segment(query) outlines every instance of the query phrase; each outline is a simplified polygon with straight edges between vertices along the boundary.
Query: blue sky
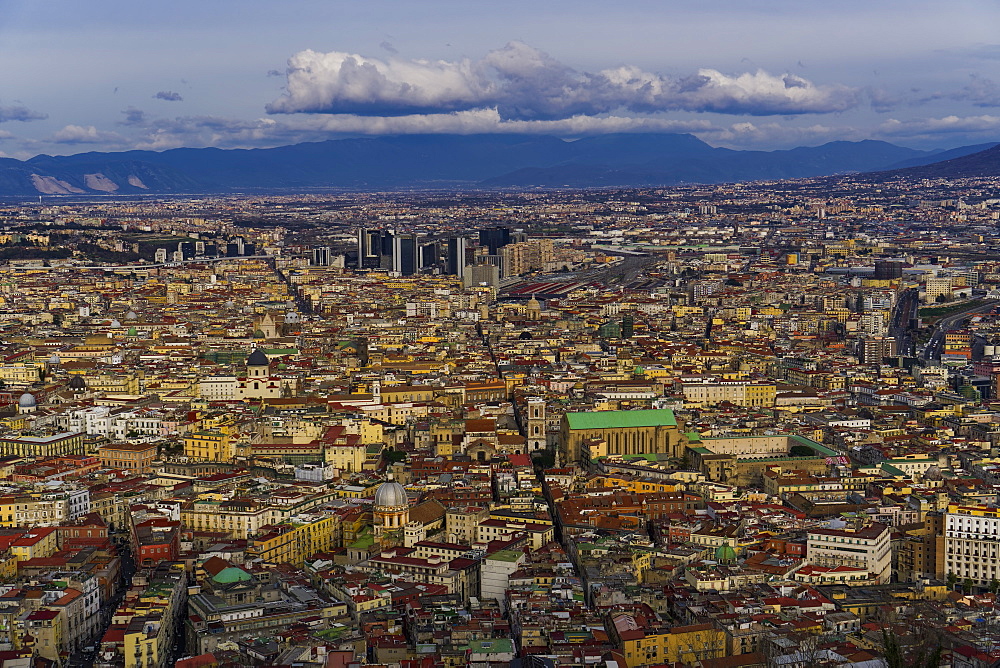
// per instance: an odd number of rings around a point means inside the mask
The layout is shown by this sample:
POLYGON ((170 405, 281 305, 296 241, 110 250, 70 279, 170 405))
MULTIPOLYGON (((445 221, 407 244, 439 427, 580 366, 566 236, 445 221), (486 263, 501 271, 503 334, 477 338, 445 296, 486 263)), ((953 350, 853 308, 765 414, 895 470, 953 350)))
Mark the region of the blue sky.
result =
POLYGON ((456 132, 526 132, 576 136, 606 132, 691 132, 713 145, 766 149, 818 144, 833 140, 881 139, 923 149, 1000 140, 1000 3, 990 0, 935 2, 781 0, 678 2, 559 0, 492 3, 443 1, 276 2, 212 0, 150 3, 130 1, 0 0, 0 154, 17 158, 98 150, 165 149, 183 146, 258 147, 365 134, 456 132))

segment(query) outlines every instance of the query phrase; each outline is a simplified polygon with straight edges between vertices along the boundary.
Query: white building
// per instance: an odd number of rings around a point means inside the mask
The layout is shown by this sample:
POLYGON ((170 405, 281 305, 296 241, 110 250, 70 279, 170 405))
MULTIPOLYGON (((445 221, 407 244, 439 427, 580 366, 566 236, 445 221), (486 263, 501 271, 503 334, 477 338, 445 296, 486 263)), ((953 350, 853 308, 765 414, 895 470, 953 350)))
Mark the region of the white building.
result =
POLYGON ((945 572, 954 574, 961 580, 969 579, 981 585, 987 585, 994 579, 1000 580, 1000 513, 999 509, 982 506, 961 506, 951 505, 945 517, 945 572))
POLYGON ((525 556, 522 551, 502 550, 485 557, 481 564, 481 598, 491 598, 498 601, 502 610, 505 606, 505 592, 509 585, 508 581, 511 574, 518 570, 525 561, 525 556))
POLYGON ((807 535, 807 562, 814 565, 831 567, 844 566, 856 568, 865 568, 879 584, 886 584, 890 582, 892 558, 889 527, 883 524, 875 523, 860 529, 811 529, 807 535))

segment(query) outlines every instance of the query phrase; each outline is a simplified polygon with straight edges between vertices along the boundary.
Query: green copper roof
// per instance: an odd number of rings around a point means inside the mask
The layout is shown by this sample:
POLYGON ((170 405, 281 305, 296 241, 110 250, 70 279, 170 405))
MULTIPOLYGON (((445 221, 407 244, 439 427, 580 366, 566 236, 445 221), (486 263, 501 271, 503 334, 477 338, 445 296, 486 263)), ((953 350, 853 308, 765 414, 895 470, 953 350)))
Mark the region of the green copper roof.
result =
POLYGON ((213 580, 221 584, 225 584, 249 581, 253 579, 251 575, 243 569, 236 567, 227 567, 215 575, 213 580))
POLYGON ((718 547, 715 552, 715 560, 721 563, 732 563, 736 561, 737 557, 734 548, 727 544, 723 544, 718 547))
POLYGON ((677 423, 673 411, 669 409, 652 409, 648 410, 616 411, 603 411, 568 413, 566 415, 570 429, 599 429, 665 426, 677 427, 677 423))

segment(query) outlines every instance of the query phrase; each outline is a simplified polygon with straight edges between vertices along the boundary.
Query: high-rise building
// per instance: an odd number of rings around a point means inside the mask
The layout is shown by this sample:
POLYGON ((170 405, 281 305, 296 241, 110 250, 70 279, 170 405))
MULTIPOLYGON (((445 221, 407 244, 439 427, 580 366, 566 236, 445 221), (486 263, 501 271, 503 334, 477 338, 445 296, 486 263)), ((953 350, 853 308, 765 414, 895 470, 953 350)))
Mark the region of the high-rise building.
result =
POLYGON ((925 300, 928 302, 934 302, 940 295, 950 299, 953 293, 953 282, 951 276, 947 277, 927 278, 925 290, 925 300))
POLYGON ((439 266, 440 256, 440 247, 437 241, 431 241, 419 244, 419 263, 418 268, 422 269, 439 266))
POLYGON ((501 273, 503 277, 520 275, 533 271, 544 270, 547 264, 553 260, 553 241, 549 239, 535 239, 508 244, 500 249, 501 266, 501 273))
POLYGON ((886 336, 875 336, 862 339, 860 343, 858 352, 859 360, 862 364, 881 364, 882 360, 887 357, 894 357, 897 353, 897 342, 895 338, 886 336))
POLYGON ((382 230, 359 229, 357 233, 357 239, 358 257, 357 266, 359 269, 380 267, 382 230))
POLYGON ((310 264, 314 266, 329 266, 332 262, 332 255, 330 247, 314 247, 312 250, 312 255, 310 264))
POLYGON ((478 264, 464 267, 462 271, 463 287, 472 287, 484 285, 494 286, 498 285, 500 276, 498 267, 490 264, 478 264))
POLYGON ((879 280, 892 280, 902 278, 903 262, 894 260, 876 260, 875 263, 874 279, 879 280))
POLYGON ((463 270, 466 265, 466 257, 467 239, 463 237, 452 237, 447 240, 447 250, 445 266, 445 273, 453 275, 462 275, 463 270))
POLYGON ((501 227, 482 228, 479 232, 479 244, 488 248, 490 256, 498 254, 498 250, 511 242, 511 233, 509 228, 501 227))
POLYGON ((392 234, 392 271, 404 276, 412 275, 418 272, 421 267, 419 251, 419 237, 415 235, 398 235, 392 234))

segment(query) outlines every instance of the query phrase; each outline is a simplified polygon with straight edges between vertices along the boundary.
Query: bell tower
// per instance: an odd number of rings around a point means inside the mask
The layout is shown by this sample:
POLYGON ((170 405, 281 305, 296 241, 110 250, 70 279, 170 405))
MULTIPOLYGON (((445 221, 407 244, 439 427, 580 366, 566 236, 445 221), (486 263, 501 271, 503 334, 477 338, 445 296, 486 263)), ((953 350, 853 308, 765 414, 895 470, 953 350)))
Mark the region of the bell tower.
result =
POLYGON ((529 453, 546 449, 547 444, 546 427, 546 416, 545 403, 544 399, 536 397, 532 397, 527 400, 528 409, 527 410, 528 415, 527 426, 528 448, 529 453))

